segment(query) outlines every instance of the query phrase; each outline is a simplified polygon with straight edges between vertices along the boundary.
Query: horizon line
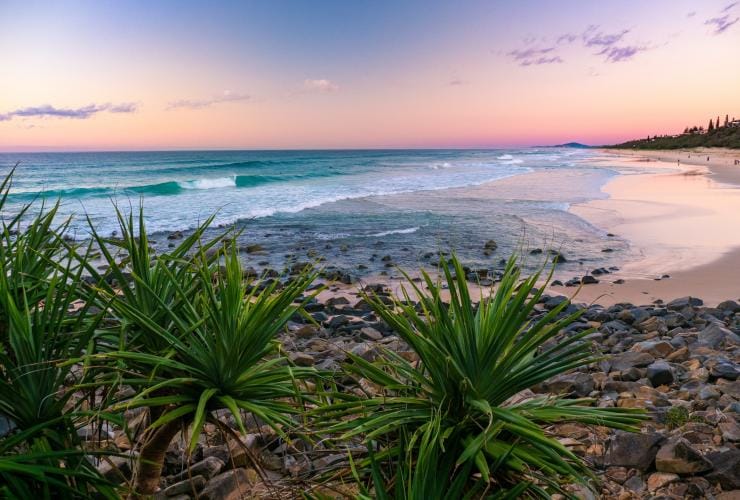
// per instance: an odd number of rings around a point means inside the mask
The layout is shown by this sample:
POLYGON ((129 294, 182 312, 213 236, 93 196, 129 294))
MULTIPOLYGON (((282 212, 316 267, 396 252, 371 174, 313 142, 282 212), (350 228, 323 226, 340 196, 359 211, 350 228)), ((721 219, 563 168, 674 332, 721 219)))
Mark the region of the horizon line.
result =
POLYGON ((591 145, 574 141, 570 141, 562 144, 546 145, 504 146, 437 147, 349 147, 343 148, 339 147, 331 148, 202 148, 126 149, 72 149, 68 150, 58 149, 24 150, 20 149, 0 150, 0 154, 37 154, 56 153, 60 154, 67 153, 71 154, 90 153, 155 153, 178 152, 274 152, 283 151, 287 152, 294 151, 441 151, 446 150, 450 151, 520 149, 566 147, 565 144, 579 144, 593 148, 609 147, 606 145, 591 145))

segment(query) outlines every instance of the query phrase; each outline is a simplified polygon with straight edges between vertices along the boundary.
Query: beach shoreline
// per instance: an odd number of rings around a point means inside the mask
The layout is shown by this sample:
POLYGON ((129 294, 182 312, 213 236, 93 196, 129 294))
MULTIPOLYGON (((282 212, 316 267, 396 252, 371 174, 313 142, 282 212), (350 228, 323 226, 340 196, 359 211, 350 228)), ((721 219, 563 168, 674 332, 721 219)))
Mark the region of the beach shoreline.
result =
MULTIPOLYGON (((660 300, 668 301, 685 296, 701 297, 707 304, 716 304, 724 300, 740 298, 740 240, 736 213, 740 214, 740 166, 735 166, 733 161, 740 160, 740 151, 700 149, 673 151, 641 151, 603 150, 631 162, 648 162, 666 172, 616 176, 602 188, 610 196, 571 207, 571 211, 601 227, 617 233, 639 247, 644 258, 634 262, 626 262, 619 272, 599 279, 599 283, 586 285, 579 289, 577 301, 607 305, 622 302, 645 304, 660 300)), ((559 286, 550 288, 554 291, 562 290, 559 286)))

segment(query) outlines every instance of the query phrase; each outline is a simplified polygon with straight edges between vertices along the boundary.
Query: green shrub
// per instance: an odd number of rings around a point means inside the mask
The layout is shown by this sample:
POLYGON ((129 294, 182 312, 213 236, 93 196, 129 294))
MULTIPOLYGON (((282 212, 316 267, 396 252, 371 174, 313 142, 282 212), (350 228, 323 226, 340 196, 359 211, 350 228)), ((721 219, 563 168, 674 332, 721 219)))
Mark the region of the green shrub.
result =
POLYGON ((372 453, 371 458, 351 465, 356 477, 364 483, 364 494, 384 498, 431 499, 494 495, 500 498, 524 495, 548 498, 566 483, 587 483, 594 477, 584 462, 545 431, 545 427, 560 422, 578 422, 633 431, 645 416, 640 410, 592 407, 592 401, 540 396, 517 401, 512 397, 552 377, 600 360, 586 339, 591 330, 555 340, 561 330, 581 315, 577 313, 559 317, 568 305, 567 301, 534 319, 532 315, 545 287, 534 289, 540 277, 539 273, 522 280, 514 258, 509 261, 503 278, 493 295, 476 305, 471 299, 461 264, 453 257, 451 269, 441 262, 446 286, 423 274, 426 291, 409 279, 410 293, 404 290, 402 299, 389 306, 373 296, 367 297, 376 311, 415 352, 419 362, 412 362, 392 352, 386 352, 376 364, 350 354, 346 370, 381 387, 381 394, 354 398, 339 393, 331 394, 332 402, 316 412, 327 421, 326 431, 340 433, 341 440, 362 436, 372 453), (416 309, 411 293, 420 303, 416 309))

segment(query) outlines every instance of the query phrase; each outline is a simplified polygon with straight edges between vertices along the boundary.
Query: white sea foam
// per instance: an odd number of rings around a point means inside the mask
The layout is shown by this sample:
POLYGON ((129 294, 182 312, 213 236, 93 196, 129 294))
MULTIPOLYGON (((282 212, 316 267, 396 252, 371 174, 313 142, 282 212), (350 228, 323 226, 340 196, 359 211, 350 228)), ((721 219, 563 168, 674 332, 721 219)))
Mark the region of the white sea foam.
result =
POLYGON ((504 154, 502 155, 497 157, 497 159, 502 160, 509 160, 513 159, 513 156, 509 154, 504 154))
POLYGON ((194 180, 178 182, 178 185, 184 189, 213 189, 229 187, 236 187, 236 179, 234 175, 229 177, 211 178, 206 178, 194 180))
POLYGON ((390 235, 395 234, 410 234, 414 233, 419 230, 419 227, 413 227, 409 228, 384 231, 368 235, 368 237, 381 237, 390 235))

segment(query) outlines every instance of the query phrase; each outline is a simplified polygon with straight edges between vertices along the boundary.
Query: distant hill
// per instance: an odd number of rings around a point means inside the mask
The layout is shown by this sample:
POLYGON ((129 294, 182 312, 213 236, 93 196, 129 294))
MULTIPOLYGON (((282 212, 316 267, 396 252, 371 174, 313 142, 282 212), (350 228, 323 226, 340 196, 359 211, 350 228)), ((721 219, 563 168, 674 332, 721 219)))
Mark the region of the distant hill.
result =
POLYGON ((548 146, 548 147, 559 148, 573 148, 586 149, 594 147, 584 144, 576 142, 570 142, 566 143, 552 146, 548 146))
POLYGON ((715 147, 740 149, 740 126, 723 126, 707 131, 696 131, 674 136, 658 136, 650 138, 635 140, 607 147, 625 149, 680 149, 704 147, 715 147))

